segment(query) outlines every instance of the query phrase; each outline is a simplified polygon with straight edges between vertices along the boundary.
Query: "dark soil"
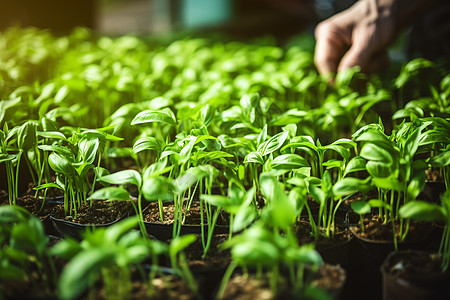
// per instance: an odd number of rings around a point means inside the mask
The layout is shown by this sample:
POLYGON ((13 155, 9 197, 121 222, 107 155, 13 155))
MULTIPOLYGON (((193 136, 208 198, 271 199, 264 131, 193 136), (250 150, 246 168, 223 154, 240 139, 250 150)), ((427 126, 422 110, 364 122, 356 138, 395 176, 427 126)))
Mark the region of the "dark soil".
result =
POLYGON ((216 234, 212 236, 210 247, 205 258, 203 260, 202 256, 204 251, 202 243, 201 236, 197 236, 197 240, 192 244, 186 248, 185 252, 189 267, 193 271, 213 269, 225 269, 229 264, 231 260, 231 254, 229 249, 221 250, 220 245, 228 239, 228 234, 216 234))
POLYGON ((119 220, 127 216, 134 211, 130 201, 113 201, 109 202, 105 201, 92 201, 92 205, 83 205, 77 208, 77 217, 75 218, 75 213, 73 210, 71 215, 65 216, 64 207, 63 205, 58 205, 54 207, 51 214, 54 218, 87 225, 91 224, 95 225, 106 224, 119 220))
POLYGON ((324 290, 328 291, 332 295, 338 295, 343 287, 345 283, 346 279, 346 272, 341 267, 328 264, 325 264, 321 266, 312 283, 313 286, 317 286, 324 290))
POLYGON ((316 242, 317 247, 326 248, 335 244, 349 240, 351 237, 351 233, 347 229, 344 219, 336 219, 337 223, 336 222, 334 237, 329 239, 326 235, 326 232, 324 228, 320 228, 319 240, 315 242, 315 238, 311 230, 311 226, 308 218, 303 217, 294 224, 294 229, 298 240, 300 245, 309 243, 316 242))
MULTIPOLYGON (((384 223, 377 214, 371 216, 363 218, 364 229, 363 233, 361 229, 360 223, 352 225, 350 225, 350 229, 353 234, 364 239, 375 241, 393 241, 393 226, 391 221, 384 223)), ((432 225, 430 223, 414 221, 411 221, 409 227, 408 233, 404 242, 415 241, 419 241, 425 238, 430 233, 432 229, 432 225)), ((395 227, 397 238, 400 231, 400 224, 396 222, 395 227)), ((404 225, 407 223, 404 221, 404 225)))
MULTIPOLYGON (((171 203, 164 203, 163 210, 163 222, 161 222, 159 207, 158 202, 151 202, 143 212, 143 217, 145 222, 156 223, 171 224, 174 222, 174 218, 175 206, 171 203)), ((201 221, 200 206, 198 202, 193 202, 188 211, 186 213, 186 207, 184 206, 182 210, 183 216, 185 215, 185 222, 182 224, 189 225, 201 225, 201 221)), ((216 225, 226 225, 228 224, 226 215, 223 211, 219 216, 216 225)), ((207 218, 205 210, 203 210, 203 214, 204 224, 207 225, 207 218)), ((183 204, 186 205, 186 203, 183 204)))
MULTIPOLYGON (((20 206, 24 208, 34 215, 38 217, 42 220, 49 216, 52 210, 56 204, 45 201, 43 206, 43 200, 35 198, 34 195, 27 194, 17 198, 16 201, 16 205, 20 206)), ((9 205, 9 201, 8 197, 3 197, 5 198, 1 198, 1 202, 0 205, 9 205)))
POLYGON ((382 269, 383 273, 393 276, 392 278, 398 278, 399 285, 404 286, 408 286, 420 287, 428 291, 432 291, 437 294, 439 299, 449 299, 450 295, 450 288, 449 284, 450 280, 450 271, 443 273, 441 269, 442 256, 435 253, 420 251, 406 250, 408 251, 400 251, 391 253, 383 264, 382 269))
MULTIPOLYGON (((224 295, 222 299, 230 300, 232 299, 245 300, 262 299, 266 300, 279 299, 302 299, 301 295, 295 294, 289 291, 280 291, 279 294, 274 296, 269 286, 268 278, 264 277, 260 279, 255 278, 254 275, 250 275, 246 276, 241 274, 235 274, 230 280, 227 285, 224 295)), ((314 279, 311 283, 312 286, 316 286, 326 291, 331 295, 338 295, 344 285, 346 278, 345 271, 340 267, 324 264, 315 275, 314 279)))
POLYGON ((438 277, 442 275, 441 268, 441 263, 442 261, 441 256, 435 253, 429 253, 425 252, 408 250, 402 254, 398 253, 391 257, 389 264, 385 265, 386 269, 385 270, 395 276, 400 277, 411 280, 424 277, 424 274, 428 274, 428 276, 433 277, 438 277), (406 252, 409 255, 405 255, 406 252))
MULTIPOLYGON (((125 299, 136 300, 164 300, 168 299, 172 300, 192 300, 196 299, 194 294, 180 277, 166 273, 163 277, 157 276, 152 282, 152 291, 149 290, 148 283, 139 278, 132 279, 131 283, 131 290, 125 299)), ((100 279, 99 282, 81 297, 77 298, 79 300, 88 300, 93 299, 104 300, 108 299, 100 279)), ((117 284, 126 284, 123 281, 117 284)))
POLYGON ((251 300, 255 299, 264 300, 269 300, 274 299, 274 295, 270 289, 268 283, 257 279, 250 276, 238 275, 234 275, 229 281, 226 288, 223 297, 220 299, 229 300, 251 300))

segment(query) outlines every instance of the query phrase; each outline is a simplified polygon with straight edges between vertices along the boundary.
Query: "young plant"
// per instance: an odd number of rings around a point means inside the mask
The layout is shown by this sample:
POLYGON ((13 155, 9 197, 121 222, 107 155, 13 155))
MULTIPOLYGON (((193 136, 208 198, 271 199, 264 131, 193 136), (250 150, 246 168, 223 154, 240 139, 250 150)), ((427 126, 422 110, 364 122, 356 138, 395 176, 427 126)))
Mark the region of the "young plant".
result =
POLYGON ((201 200, 216 207, 217 210, 223 209, 228 212, 230 216, 229 225, 229 239, 231 239, 234 233, 241 231, 253 222, 258 215, 258 212, 256 208, 253 204, 253 200, 256 192, 255 187, 253 187, 246 191, 235 185, 230 182, 228 189, 228 196, 218 195, 213 195, 205 194, 200 196, 201 200))
POLYGON ((363 128, 354 134, 355 141, 363 143, 359 155, 366 160, 366 170, 372 178, 372 184, 378 189, 378 201, 370 201, 371 205, 378 208, 380 218, 385 225, 390 222, 395 230, 395 223, 399 221, 400 227, 398 235, 393 229, 395 246, 397 246, 397 236, 402 241, 405 239, 409 229, 409 221, 404 224, 403 219, 398 217, 398 211, 401 206, 416 199, 424 187, 426 178, 425 172, 427 166, 424 160, 414 158, 417 152, 422 138, 426 133, 421 132, 431 123, 402 123, 399 129, 390 136, 384 134, 382 124, 372 124, 363 128))
POLYGON ((304 245, 300 246, 292 235, 283 236, 279 233, 275 231, 270 231, 262 221, 256 221, 252 226, 223 245, 224 248, 231 248, 232 261, 225 274, 220 285, 217 296, 220 300, 222 298, 230 278, 235 270, 238 266, 242 268, 245 275, 249 276, 249 268, 256 268, 256 278, 260 280, 268 278, 273 297, 277 296, 278 292, 288 289, 297 297, 301 295, 305 296, 320 293, 309 285, 312 279, 310 274, 306 274, 309 269, 313 275, 322 263, 322 259, 319 253, 315 250, 313 245, 304 245), (283 275, 284 268, 287 268, 287 275, 283 275), (266 273, 268 277, 263 277, 266 273))
MULTIPOLYGON (((139 227, 146 237, 147 233, 143 221, 143 207, 142 207, 144 191, 144 182, 147 187, 150 176, 157 177, 162 172, 166 172, 170 170, 170 167, 166 168, 167 159, 162 160, 153 164, 145 169, 142 174, 135 170, 125 170, 110 174, 104 174, 98 177, 98 181, 103 184, 106 185, 114 184, 119 186, 106 187, 95 191, 89 198, 90 199, 112 200, 127 201, 131 201, 139 220, 139 227), (128 191, 123 187, 127 185, 134 185, 137 189, 138 193, 137 202, 137 208, 128 191)), ((166 200, 167 196, 160 193, 157 194, 160 197, 164 196, 164 198, 158 198, 159 201, 166 200)), ((154 181, 149 184, 151 184, 155 190, 163 184, 154 185, 154 181)), ((149 201, 154 199, 153 198, 145 199, 149 201)), ((162 210, 162 203, 160 203, 161 207, 162 210)))
POLYGON ((17 180, 18 175, 16 171, 18 167, 17 168, 18 155, 17 153, 13 154, 9 153, 8 145, 8 141, 11 136, 9 132, 6 122, 3 131, 0 130, 0 151, 1 149, 0 158, 0 163, 4 162, 6 170, 6 178, 8 189, 9 205, 16 205, 16 199, 18 196, 17 180))
MULTIPOLYGON (((45 235, 44 228, 40 220, 32 215, 22 207, 16 206, 6 205, 0 207, 0 239, 2 242, 2 247, 0 247, 0 277, 2 282, 19 282, 25 285, 30 283, 33 289, 44 290, 47 296, 53 296, 54 290, 56 284, 57 276, 53 261, 48 251, 49 238, 45 235)), ((1 297, 2 291, 0 292, 1 297)))
POLYGON ((444 229, 440 245, 438 252, 442 259, 441 269, 444 274, 447 271, 450 264, 450 192, 448 189, 441 197, 441 206, 423 201, 413 201, 406 204, 400 208, 399 213, 402 218, 430 222, 436 222, 443 225, 444 229))
POLYGON ((171 265, 173 269, 177 271, 182 278, 188 285, 192 292, 199 298, 198 285, 189 268, 185 255, 183 251, 196 240, 196 236, 192 234, 181 236, 175 238, 170 242, 169 249, 169 256, 171 265))
POLYGON ((100 278, 105 291, 105 297, 109 299, 129 299, 131 294, 132 267, 142 268, 140 264, 150 257, 156 265, 159 255, 167 253, 168 249, 162 242, 142 238, 138 232, 134 230, 138 223, 138 218, 128 218, 107 228, 98 228, 93 231, 85 232, 81 244, 69 238, 62 241, 51 249, 51 254, 69 260, 62 272, 58 286, 58 294, 61 299, 75 299, 88 289, 88 295, 95 296, 94 285, 100 278))
MULTIPOLYGON (((94 162, 98 154, 101 142, 98 133, 85 132, 79 136, 75 134, 69 141, 75 144, 75 150, 59 145, 42 146, 41 149, 45 151, 52 151, 48 158, 49 165, 55 172, 57 176, 56 184, 64 190, 64 209, 66 215, 74 213, 74 217, 77 218, 77 208, 82 205, 87 205, 87 196, 91 188, 88 172, 95 168, 94 162)), ((96 180, 94 177, 94 185, 96 180)), ((43 188, 38 186, 37 188, 43 188)))

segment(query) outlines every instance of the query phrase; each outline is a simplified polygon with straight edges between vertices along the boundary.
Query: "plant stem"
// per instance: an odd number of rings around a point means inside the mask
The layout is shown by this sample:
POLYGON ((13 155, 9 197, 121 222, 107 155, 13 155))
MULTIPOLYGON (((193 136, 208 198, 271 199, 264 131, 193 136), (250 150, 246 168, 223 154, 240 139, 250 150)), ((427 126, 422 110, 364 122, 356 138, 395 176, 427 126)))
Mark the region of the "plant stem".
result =
POLYGON ((233 262, 232 261, 226 270, 221 282, 218 290, 217 297, 218 299, 222 299, 226 288, 231 277, 237 265, 233 262))

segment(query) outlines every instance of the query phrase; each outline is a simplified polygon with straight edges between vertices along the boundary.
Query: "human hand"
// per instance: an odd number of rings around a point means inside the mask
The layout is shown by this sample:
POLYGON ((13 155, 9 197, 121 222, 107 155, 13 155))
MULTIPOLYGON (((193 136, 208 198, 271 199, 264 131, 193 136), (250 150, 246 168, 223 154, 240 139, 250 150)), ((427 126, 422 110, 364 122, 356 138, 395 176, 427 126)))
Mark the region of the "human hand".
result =
POLYGON ((315 31, 316 42, 315 55, 315 63, 320 73, 324 75, 332 75, 355 66, 359 66, 362 72, 371 73, 378 71, 387 65, 389 61, 388 54, 386 49, 388 45, 394 38, 399 30, 399 24, 396 13, 395 4, 396 0, 360 0, 348 9, 318 24, 315 31))

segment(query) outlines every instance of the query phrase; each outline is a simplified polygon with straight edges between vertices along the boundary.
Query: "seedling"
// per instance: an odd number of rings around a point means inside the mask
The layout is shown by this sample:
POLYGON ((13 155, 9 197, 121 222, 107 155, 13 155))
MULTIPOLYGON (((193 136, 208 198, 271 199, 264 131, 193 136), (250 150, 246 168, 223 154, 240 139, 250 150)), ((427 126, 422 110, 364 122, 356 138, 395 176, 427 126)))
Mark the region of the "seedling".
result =
POLYGON ((438 252, 442 257, 441 269, 444 274, 447 271, 450 263, 450 192, 448 189, 441 197, 441 206, 423 201, 413 201, 406 204, 400 209, 399 213, 402 218, 431 222, 437 222, 444 226, 443 234, 438 252))

